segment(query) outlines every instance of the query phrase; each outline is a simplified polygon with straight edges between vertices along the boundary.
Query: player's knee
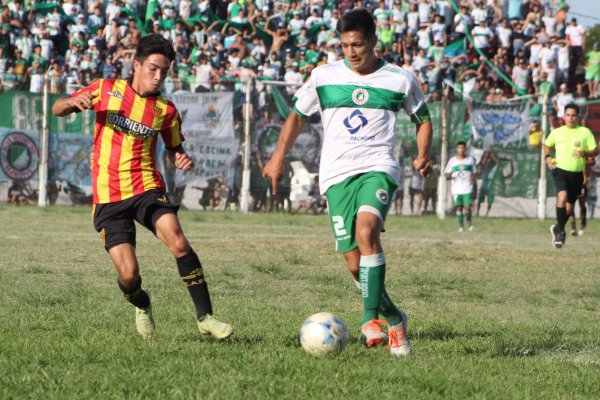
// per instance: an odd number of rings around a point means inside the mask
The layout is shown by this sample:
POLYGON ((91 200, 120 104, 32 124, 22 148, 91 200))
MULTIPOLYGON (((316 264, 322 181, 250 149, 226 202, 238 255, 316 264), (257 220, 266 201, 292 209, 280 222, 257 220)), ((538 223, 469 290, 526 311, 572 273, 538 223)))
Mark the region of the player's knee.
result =
POLYGON ((171 237, 168 243, 168 247, 172 254, 176 257, 180 257, 188 253, 191 249, 189 244, 187 240, 183 234, 178 234, 171 237))
POLYGON ((373 244, 377 242, 378 238, 378 233, 374 226, 370 225, 363 225, 365 226, 356 227, 356 231, 355 233, 357 242, 360 244, 373 244))
POLYGON ((119 279, 118 279, 121 285, 125 288, 134 288, 138 282, 140 278, 138 269, 131 269, 133 270, 121 271, 119 274, 119 279))

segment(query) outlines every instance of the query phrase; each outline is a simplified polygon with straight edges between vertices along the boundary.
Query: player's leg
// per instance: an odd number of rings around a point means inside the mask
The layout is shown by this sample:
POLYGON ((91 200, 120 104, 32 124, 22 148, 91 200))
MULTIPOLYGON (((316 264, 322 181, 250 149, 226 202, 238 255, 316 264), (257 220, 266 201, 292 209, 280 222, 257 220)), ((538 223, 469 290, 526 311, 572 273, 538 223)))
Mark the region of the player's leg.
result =
POLYGON ((406 355, 410 353, 410 345, 406 336, 406 317, 393 303, 385 291, 385 280, 386 262, 380 239, 384 221, 390 206, 389 193, 392 193, 396 185, 392 178, 386 174, 378 173, 366 174, 358 193, 356 206, 358 207, 355 228, 355 235, 360 253, 360 270, 359 274, 363 300, 363 329, 376 322, 380 309, 387 320, 390 352, 395 355, 406 355))
POLYGON ((495 197, 494 192, 493 194, 492 190, 489 190, 487 194, 487 209, 486 211, 485 218, 489 218, 489 214, 493 204, 495 197))
POLYGON ((157 237, 165 243, 176 260, 178 270, 184 284, 187 288, 195 307, 199 331, 203 334, 210 334, 218 339, 223 339, 230 336, 233 332, 232 326, 222 322, 213 317, 213 311, 207 283, 203 271, 202 265, 197 254, 193 250, 183 233, 182 229, 176 214, 172 213, 164 213, 156 218, 154 225, 157 237))
POLYGON ((585 185, 581 195, 578 200, 580 208, 581 218, 581 222, 580 229, 578 232, 579 236, 583 235, 587 226, 587 197, 588 191, 585 185))
POLYGON ((142 279, 140 275, 138 262, 135 253, 136 235, 134 222, 129 213, 133 200, 126 200, 121 202, 95 205, 93 215, 94 225, 100 235, 106 250, 110 256, 118 275, 117 283, 126 300, 135 307, 136 325, 139 334, 148 339, 153 335, 154 327, 150 297, 146 291, 142 289, 142 279))
POLYGON ((577 226, 576 219, 575 204, 572 208, 570 213, 569 214, 569 220, 571 228, 570 233, 573 236, 577 236, 577 226))
POLYGON ((463 200, 463 196, 461 195, 453 195, 453 200, 455 208, 455 213, 457 221, 459 228, 459 232, 463 232, 464 228, 463 206, 462 202, 463 200))
POLYGON ((160 240, 164 242, 176 260, 178 271, 191 297, 196 309, 199 332, 204 333, 209 333, 218 339, 222 339, 231 335, 232 329, 230 325, 221 322, 212 317, 212 306, 207 285, 199 258, 192 248, 184 235, 176 213, 179 207, 169 201, 168 197, 161 190, 150 190, 140 197, 136 205, 135 219, 141 224, 154 233, 160 240), (207 330, 201 327, 207 325, 207 330))
POLYGON ((463 213, 467 223, 469 231, 473 231, 474 227, 472 220, 471 210, 472 204, 472 196, 470 195, 464 195, 463 198, 463 213))

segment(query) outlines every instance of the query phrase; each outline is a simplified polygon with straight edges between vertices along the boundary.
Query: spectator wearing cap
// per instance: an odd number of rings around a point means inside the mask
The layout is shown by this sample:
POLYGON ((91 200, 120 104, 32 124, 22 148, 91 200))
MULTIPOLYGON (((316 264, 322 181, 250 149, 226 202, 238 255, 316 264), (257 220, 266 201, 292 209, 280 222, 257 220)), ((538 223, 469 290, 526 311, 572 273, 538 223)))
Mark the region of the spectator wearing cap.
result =
POLYGON ((474 25, 479 25, 482 21, 487 26, 489 11, 486 4, 481 0, 475 0, 476 6, 472 11, 471 15, 474 25))
POLYGON ((490 53, 493 49, 491 46, 491 41, 494 36, 493 31, 486 25, 485 21, 480 21, 479 24, 472 29, 471 33, 473 37, 474 46, 480 49, 489 57, 494 55, 490 53))
POLYGON ((311 15, 306 19, 305 23, 305 27, 308 29, 317 24, 319 24, 323 22, 323 18, 319 15, 319 13, 318 9, 314 8, 313 9, 311 15))
POLYGON ((302 30, 304 26, 304 20, 300 18, 302 18, 302 12, 298 9, 293 12, 293 18, 289 21, 288 25, 288 29, 291 35, 294 36, 299 35, 302 30))
POLYGON ((303 75, 299 72, 298 68, 298 64, 295 60, 291 65, 286 68, 286 72, 284 75, 284 81, 291 85, 286 87, 286 90, 289 95, 293 95, 296 91, 303 83, 303 75))
POLYGON ((11 37, 11 29, 10 24, 6 23, 1 24, 0 39, 0 48, 3 48, 6 55, 10 57, 12 55, 13 49, 11 37))
MULTIPOLYGON (((530 93, 531 89, 532 78, 531 73, 531 69, 524 58, 520 58, 512 70, 512 80, 515 86, 523 92, 526 93, 530 93)), ((516 93, 515 89, 513 87, 513 93, 516 93)))
POLYGON ((86 38, 90 36, 90 31, 85 18, 84 14, 79 14, 77 17, 77 22, 74 24, 70 25, 69 29, 71 33, 75 34, 79 32, 82 32, 86 38))
POLYGON ((284 55, 280 53, 284 51, 283 47, 285 42, 289 41, 289 34, 284 24, 279 22, 275 31, 273 31, 265 26, 265 30, 272 38, 272 43, 270 51, 272 55, 274 52, 275 54, 284 55))
POLYGON ((80 14, 81 10, 79 3, 74 0, 64 0, 64 2, 62 6, 64 12, 67 16, 80 14))
POLYGON ((589 95, 593 98, 598 97, 598 89, 600 81, 600 43, 597 42, 593 44, 591 51, 587 52, 586 57, 586 64, 585 79, 587 83, 589 95))

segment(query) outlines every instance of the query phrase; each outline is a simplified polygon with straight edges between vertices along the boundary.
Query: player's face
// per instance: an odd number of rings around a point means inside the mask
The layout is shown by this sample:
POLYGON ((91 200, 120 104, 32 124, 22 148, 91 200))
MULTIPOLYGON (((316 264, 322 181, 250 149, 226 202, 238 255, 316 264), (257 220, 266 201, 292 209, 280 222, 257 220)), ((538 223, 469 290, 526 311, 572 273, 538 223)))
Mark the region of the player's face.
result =
POLYGON ((456 149, 458 157, 463 158, 465 156, 466 150, 465 146, 463 145, 458 145, 456 149))
POLYGON ((134 71, 133 88, 142 96, 150 94, 158 91, 168 74, 170 66, 170 61, 166 56, 159 54, 152 54, 145 59, 141 65, 138 61, 134 61, 134 71))
POLYGON ((377 61, 374 50, 377 40, 376 35, 369 39, 366 39, 363 33, 358 31, 350 31, 341 34, 340 39, 344 57, 349 63, 351 69, 361 75, 373 72, 377 61))
POLYGON ((565 110, 564 116, 564 120, 567 127, 572 128, 576 127, 578 120, 578 116, 575 110, 571 108, 569 108, 565 110))

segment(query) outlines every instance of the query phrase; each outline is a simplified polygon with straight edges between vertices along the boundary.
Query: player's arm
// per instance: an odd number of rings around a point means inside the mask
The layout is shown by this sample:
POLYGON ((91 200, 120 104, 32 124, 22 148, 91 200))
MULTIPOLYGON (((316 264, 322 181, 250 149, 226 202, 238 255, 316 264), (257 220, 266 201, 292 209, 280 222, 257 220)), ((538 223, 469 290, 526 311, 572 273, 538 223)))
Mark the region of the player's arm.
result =
POLYGON ((574 157, 582 157, 587 159, 589 157, 595 157, 598 153, 598 147, 595 139, 593 134, 589 131, 586 138, 585 143, 588 150, 576 150, 572 153, 574 157))
POLYGON ((52 107, 52 111, 55 116, 63 117, 70 114, 74 112, 79 112, 87 110, 92 108, 94 104, 94 100, 97 96, 97 94, 92 92, 83 92, 79 94, 74 96, 62 97, 56 100, 52 107))
POLYGON ((167 152, 169 159, 177 169, 180 169, 184 171, 188 171, 192 170, 194 166, 194 162, 192 158, 184 149, 182 145, 180 145, 174 148, 167 148, 167 152))
POLYGON ((555 169, 556 167, 554 163, 554 159, 551 154, 554 148, 554 146, 550 146, 545 143, 544 142, 543 148, 544 156, 547 166, 551 169, 555 169))
POLYGON ((418 170, 421 175, 428 177, 431 173, 431 166, 429 160, 429 155, 432 139, 432 125, 431 120, 427 120, 422 123, 417 123, 416 126, 417 133, 416 134, 416 141, 418 150, 417 155, 413 163, 416 170, 418 170))
POLYGON ((301 132, 304 125, 304 117, 292 111, 286 120, 281 130, 277 145, 269 161, 268 161, 263 169, 263 176, 270 180, 271 179, 273 194, 276 194, 277 183, 283 175, 284 168, 284 162, 285 156, 301 132))

